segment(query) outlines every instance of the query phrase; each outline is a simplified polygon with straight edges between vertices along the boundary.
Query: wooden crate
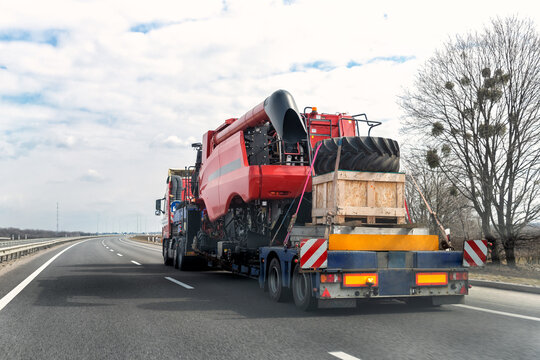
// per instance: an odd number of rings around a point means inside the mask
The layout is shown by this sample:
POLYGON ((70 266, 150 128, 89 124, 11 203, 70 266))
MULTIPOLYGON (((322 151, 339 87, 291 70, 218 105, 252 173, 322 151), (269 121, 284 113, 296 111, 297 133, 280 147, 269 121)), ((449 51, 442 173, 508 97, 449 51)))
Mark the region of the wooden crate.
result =
POLYGON ((328 214, 333 215, 334 223, 338 224, 353 220, 364 222, 368 224, 388 223, 405 224, 404 194, 405 174, 401 173, 390 173, 343 171, 338 171, 336 183, 337 201, 337 210, 334 201, 334 172, 314 177, 312 181, 312 215, 314 224, 326 224, 328 214))

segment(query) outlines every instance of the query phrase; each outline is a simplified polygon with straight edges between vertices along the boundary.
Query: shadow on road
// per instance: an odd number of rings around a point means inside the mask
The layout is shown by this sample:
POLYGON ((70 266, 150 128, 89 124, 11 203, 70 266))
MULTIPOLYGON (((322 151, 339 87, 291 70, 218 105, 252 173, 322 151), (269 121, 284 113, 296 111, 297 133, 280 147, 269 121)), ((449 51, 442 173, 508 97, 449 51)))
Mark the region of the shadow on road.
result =
POLYGON ((36 301, 37 306, 124 306, 162 312, 216 312, 229 320, 231 317, 252 318, 277 318, 330 317, 367 316, 384 314, 411 313, 417 314, 452 311, 446 307, 432 308, 415 307, 396 300, 375 301, 361 304, 355 309, 322 309, 312 312, 303 312, 297 309, 293 303, 275 303, 259 287, 258 282, 248 278, 221 271, 198 271, 182 272, 160 264, 147 264, 140 266, 125 264, 94 264, 62 266, 62 274, 51 279, 46 278, 38 281, 40 293, 36 301), (165 279, 170 277, 193 286, 191 291, 165 279))

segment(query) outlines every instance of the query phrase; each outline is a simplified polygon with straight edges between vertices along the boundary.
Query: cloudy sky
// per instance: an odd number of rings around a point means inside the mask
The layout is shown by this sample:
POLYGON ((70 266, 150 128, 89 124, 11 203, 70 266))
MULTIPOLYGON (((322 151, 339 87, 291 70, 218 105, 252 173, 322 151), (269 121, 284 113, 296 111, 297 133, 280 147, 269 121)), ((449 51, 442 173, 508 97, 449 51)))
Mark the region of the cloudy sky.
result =
POLYGON ((154 200, 163 195, 168 167, 183 167, 193 163, 195 154, 189 144, 199 141, 203 132, 216 127, 226 118, 239 117, 277 89, 285 89, 292 93, 299 107, 316 106, 323 112, 367 113, 370 118, 384 122, 372 135, 390 137, 404 142, 399 133, 400 110, 395 101, 404 88, 410 87, 420 66, 449 36, 479 29, 492 17, 515 15, 532 18, 540 27, 539 10, 532 1, 316 1, 312 0, 266 1, 92 0, 50 1, 0 0, 0 227, 56 229, 56 204, 59 203, 60 230, 107 231, 160 231, 160 219, 153 215, 154 200))

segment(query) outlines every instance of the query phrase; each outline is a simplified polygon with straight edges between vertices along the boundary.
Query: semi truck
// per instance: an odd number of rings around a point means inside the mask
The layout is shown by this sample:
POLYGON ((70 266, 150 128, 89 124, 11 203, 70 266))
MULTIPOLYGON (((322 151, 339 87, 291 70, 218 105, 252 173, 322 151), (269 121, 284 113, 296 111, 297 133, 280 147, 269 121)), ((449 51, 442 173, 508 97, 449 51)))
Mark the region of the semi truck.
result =
POLYGON ((463 266, 463 251, 452 251, 446 239, 428 233, 428 229, 406 221, 404 189, 406 175, 399 170, 399 144, 392 139, 371 136, 371 131, 382 123, 368 119, 366 114, 320 113, 316 107, 306 107, 300 112, 292 95, 284 90, 278 90, 240 117, 227 119, 215 129, 202 134, 202 142, 191 145, 196 151, 196 163, 183 169, 169 169, 165 196, 156 201, 156 215, 163 214, 163 264, 189 271, 201 264, 254 278, 273 300, 279 302, 292 298, 297 307, 303 310, 332 307, 352 307, 364 301, 393 298, 428 305, 461 303, 468 292, 468 271, 463 266))

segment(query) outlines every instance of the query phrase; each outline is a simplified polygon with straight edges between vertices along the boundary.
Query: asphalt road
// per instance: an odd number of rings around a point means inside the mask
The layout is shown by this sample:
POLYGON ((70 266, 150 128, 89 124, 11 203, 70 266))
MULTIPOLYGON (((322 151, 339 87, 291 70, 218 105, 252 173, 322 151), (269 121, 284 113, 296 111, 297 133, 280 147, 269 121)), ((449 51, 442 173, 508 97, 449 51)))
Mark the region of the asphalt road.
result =
POLYGON ((304 313, 297 310, 293 303, 273 303, 259 287, 256 281, 222 272, 182 272, 163 265, 159 247, 112 237, 84 241, 58 247, 50 251, 36 255, 7 272, 0 273, 0 358, 7 359, 364 359, 537 359, 540 353, 540 295, 474 287, 466 300, 466 307, 449 305, 433 309, 414 308, 395 301, 367 305, 356 309, 321 310, 314 313, 304 313), (57 254, 61 254, 31 280, 28 285, 14 296, 12 290, 57 254))

